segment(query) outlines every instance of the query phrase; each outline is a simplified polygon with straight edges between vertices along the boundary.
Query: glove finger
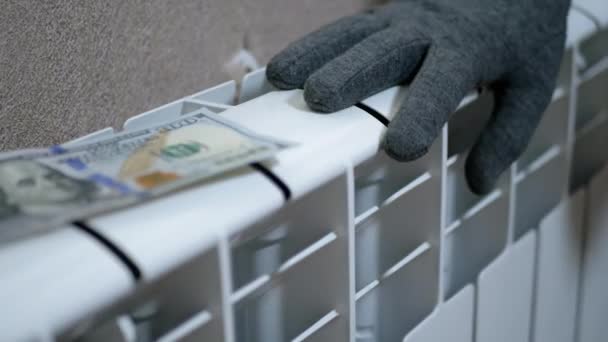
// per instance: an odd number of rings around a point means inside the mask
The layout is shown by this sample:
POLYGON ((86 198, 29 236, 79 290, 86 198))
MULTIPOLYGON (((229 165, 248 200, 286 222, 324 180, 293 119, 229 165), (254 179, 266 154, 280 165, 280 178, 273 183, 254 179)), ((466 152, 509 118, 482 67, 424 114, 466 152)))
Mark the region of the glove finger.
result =
POLYGON ((305 84, 304 89, 304 96, 310 107, 314 110, 322 112, 333 112, 350 106, 380 91, 408 80, 419 67, 429 45, 428 40, 407 33, 393 28, 387 28, 368 37, 338 57, 329 62, 312 74, 305 84))
POLYGON ((465 171, 468 184, 473 192, 481 195, 489 193, 493 189, 498 178, 523 152, 527 146, 552 96, 552 88, 547 86, 531 84, 529 83, 520 87, 508 86, 502 86, 494 90, 496 101, 495 110, 490 120, 473 147, 466 162, 465 171))
POLYGON ((280 89, 289 89, 302 88, 307 78, 315 71, 325 64, 368 36, 383 29, 387 25, 386 21, 379 19, 371 13, 366 13, 343 18, 316 31, 291 44, 277 55, 272 58, 267 67, 266 73, 269 81, 280 89))
POLYGON ((455 52, 439 48, 431 47, 422 67, 410 86, 404 103, 393 120, 389 125, 383 143, 383 147, 387 154, 398 161, 409 161, 414 160, 424 155, 438 135, 448 118, 456 109, 466 94, 475 88, 477 78, 472 65, 468 60, 463 60, 462 56, 455 52))
POLYGON ((485 194, 491 191, 500 175, 523 153, 532 137, 552 97, 561 62, 561 53, 564 48, 565 35, 558 35, 545 45, 539 46, 537 51, 519 69, 507 75, 502 82, 498 82, 494 85, 495 107, 493 114, 486 127, 474 145, 466 162, 465 171, 468 184, 472 191, 478 194, 485 194))

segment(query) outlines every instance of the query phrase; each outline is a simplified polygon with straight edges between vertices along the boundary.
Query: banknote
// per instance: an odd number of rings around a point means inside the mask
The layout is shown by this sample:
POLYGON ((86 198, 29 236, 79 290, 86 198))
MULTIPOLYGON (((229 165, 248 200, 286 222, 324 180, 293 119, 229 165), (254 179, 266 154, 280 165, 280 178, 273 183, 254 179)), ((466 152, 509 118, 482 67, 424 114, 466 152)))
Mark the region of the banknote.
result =
POLYGON ((241 166, 271 158, 282 149, 289 147, 290 143, 257 134, 204 109, 194 113, 150 127, 115 135, 109 138, 67 147, 57 146, 47 149, 12 152, 0 155, 0 243, 14 240, 28 235, 46 231, 63 224, 122 207, 136 204, 194 184, 208 178, 241 166))

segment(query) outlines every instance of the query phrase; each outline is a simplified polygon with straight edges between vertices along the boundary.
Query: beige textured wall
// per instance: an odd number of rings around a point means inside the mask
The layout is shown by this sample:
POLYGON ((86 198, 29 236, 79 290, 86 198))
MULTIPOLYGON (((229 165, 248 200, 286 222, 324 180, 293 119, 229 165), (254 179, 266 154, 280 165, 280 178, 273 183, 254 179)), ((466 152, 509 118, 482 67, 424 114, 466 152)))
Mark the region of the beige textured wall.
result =
POLYGON ((290 41, 341 16, 351 14, 372 4, 373 0, 165 0, 82 0, 0 0, 0 151, 19 148, 45 146, 62 142, 108 126, 119 127, 128 117, 229 79, 229 75, 222 67, 231 56, 241 48, 246 36, 250 50, 262 64, 290 41))

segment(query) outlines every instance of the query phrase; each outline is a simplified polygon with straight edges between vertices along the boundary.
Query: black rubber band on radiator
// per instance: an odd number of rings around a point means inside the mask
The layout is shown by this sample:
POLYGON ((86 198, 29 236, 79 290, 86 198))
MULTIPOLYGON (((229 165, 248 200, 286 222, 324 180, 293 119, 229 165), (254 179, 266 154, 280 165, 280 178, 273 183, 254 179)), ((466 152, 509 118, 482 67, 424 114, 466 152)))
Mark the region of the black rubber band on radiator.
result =
MULTIPOLYGON (((282 193, 285 201, 289 201, 291 198, 291 191, 285 182, 281 179, 269 169, 261 163, 252 163, 250 166, 261 173, 276 186, 282 193)), ((377 111, 370 107, 362 103, 355 104, 355 106, 370 114, 373 117, 385 126, 389 126, 388 125, 390 121, 385 117, 377 111)))
POLYGON ((114 255, 124 264, 131 274, 135 282, 139 282, 141 278, 141 270, 132 259, 117 246, 115 244, 100 233, 95 230, 91 228, 83 222, 78 221, 73 223, 76 227, 96 240, 102 245, 110 252, 114 255))
POLYGON ((291 198, 291 191, 285 182, 281 179, 269 169, 261 163, 251 163, 250 166, 265 176, 269 180, 280 190, 283 195, 284 199, 287 203, 291 198))
POLYGON ((358 103, 354 105, 361 109, 369 114, 385 126, 388 126, 390 122, 387 118, 374 109, 362 103, 358 103))

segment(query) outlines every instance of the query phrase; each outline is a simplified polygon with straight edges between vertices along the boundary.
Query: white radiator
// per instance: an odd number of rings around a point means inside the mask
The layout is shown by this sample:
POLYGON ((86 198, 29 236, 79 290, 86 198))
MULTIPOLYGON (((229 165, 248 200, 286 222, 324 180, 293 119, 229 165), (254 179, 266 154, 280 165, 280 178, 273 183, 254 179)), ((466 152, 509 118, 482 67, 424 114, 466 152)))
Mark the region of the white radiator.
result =
MULTIPOLYGON (((501 180, 498 189, 483 198, 473 195, 466 186, 463 171, 467 151, 487 118, 492 102, 488 95, 467 97, 426 156, 412 163, 396 163, 377 149, 386 126, 360 107, 352 107, 328 116, 309 112, 299 91, 277 92, 266 82, 263 69, 246 75, 238 91, 235 82, 228 82, 135 117, 125 123, 126 130, 177 117, 204 106, 259 133, 300 143, 297 147, 280 153, 275 162, 265 164, 266 171, 247 167, 185 191, 132 208, 105 215, 38 237, 13 244, 0 250, 0 341, 263 341, 546 342, 560 341, 601 342, 608 336, 608 271, 608 168, 598 173, 608 158, 608 4, 603 0, 577 4, 598 18, 595 23, 580 10, 571 11, 569 46, 553 101, 527 151, 501 180)), ((366 100, 362 103, 389 120, 408 89, 395 87, 366 100)), ((112 135, 110 128, 70 143, 112 135)))

